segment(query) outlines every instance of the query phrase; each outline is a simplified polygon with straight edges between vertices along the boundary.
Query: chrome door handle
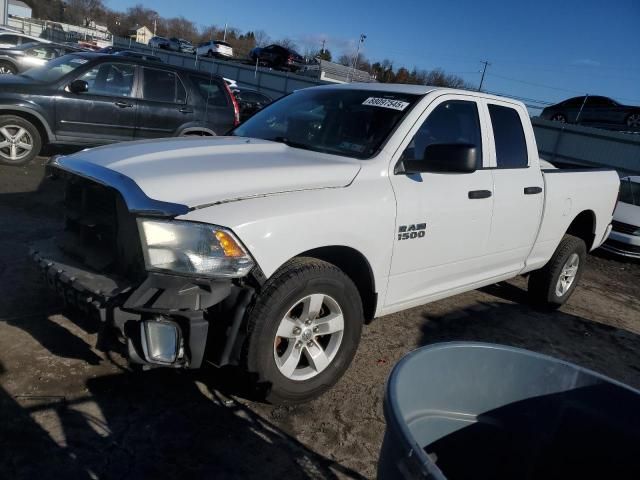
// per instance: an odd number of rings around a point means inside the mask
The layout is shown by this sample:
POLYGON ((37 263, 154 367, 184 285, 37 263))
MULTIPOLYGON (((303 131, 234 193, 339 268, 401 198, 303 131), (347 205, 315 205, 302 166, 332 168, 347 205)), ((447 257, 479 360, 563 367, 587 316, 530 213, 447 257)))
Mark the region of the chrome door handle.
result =
POLYGON ((120 108, 129 108, 133 107, 133 104, 127 102, 121 101, 117 101, 119 102, 115 102, 115 105, 120 108))

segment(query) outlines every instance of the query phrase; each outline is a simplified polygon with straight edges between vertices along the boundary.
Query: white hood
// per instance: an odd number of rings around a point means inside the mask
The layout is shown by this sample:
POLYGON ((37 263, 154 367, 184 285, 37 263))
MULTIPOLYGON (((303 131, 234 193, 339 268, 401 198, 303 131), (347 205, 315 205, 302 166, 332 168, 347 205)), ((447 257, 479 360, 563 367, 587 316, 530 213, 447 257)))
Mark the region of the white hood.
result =
POLYGON ((276 142, 238 137, 184 137, 158 140, 127 142, 87 150, 65 157, 102 166, 128 177, 135 182, 146 195, 152 199, 194 207, 257 196, 301 190, 344 187, 351 183, 359 171, 361 163, 357 160, 293 148, 276 142))

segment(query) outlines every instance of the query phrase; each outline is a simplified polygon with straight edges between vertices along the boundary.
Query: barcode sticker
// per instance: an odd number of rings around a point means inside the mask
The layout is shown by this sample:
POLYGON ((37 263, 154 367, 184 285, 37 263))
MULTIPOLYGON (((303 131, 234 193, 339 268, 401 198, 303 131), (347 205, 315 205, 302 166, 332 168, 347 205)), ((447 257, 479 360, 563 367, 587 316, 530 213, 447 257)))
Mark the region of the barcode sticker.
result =
POLYGON ((411 103, 398 100, 374 97, 370 97, 364 101, 363 105, 375 106, 379 107, 392 109, 402 111, 411 103))

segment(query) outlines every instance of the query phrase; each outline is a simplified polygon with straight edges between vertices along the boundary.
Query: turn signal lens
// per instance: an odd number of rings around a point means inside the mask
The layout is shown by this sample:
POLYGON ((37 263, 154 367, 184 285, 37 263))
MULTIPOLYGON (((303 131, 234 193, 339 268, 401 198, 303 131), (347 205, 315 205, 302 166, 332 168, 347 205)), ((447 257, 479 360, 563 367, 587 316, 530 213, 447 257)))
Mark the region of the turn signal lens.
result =
POLYGON ((223 231, 220 230, 215 232, 215 236, 223 250, 226 257, 241 257, 245 254, 241 247, 237 243, 230 235, 223 231))

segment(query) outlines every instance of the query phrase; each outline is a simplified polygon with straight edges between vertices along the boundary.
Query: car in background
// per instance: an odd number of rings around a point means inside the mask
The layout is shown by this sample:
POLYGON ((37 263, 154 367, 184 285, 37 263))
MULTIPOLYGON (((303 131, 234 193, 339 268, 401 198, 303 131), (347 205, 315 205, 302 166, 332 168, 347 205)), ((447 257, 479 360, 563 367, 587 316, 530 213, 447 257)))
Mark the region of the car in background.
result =
POLYGON ((249 56, 252 61, 276 69, 295 72, 303 68, 305 64, 304 58, 296 52, 280 45, 273 44, 266 47, 256 47, 250 51, 249 56))
POLYGON ((196 51, 198 56, 207 56, 213 58, 233 58, 233 50, 232 46, 228 43, 223 41, 216 40, 212 40, 199 44, 196 51))
POLYGON ((273 99, 262 93, 252 89, 238 88, 232 91, 238 103, 240 114, 240 120, 244 121, 266 106, 273 102, 273 99))
POLYGON ((147 45, 151 48, 156 49, 169 49, 169 39, 168 39, 164 37, 157 36, 153 36, 149 41, 147 45))
POLYGON ((37 42, 40 43, 51 43, 50 41, 45 39, 8 30, 2 30, 0 33, 0 48, 12 48, 24 44, 37 42))
POLYGON ((580 124, 622 130, 640 131, 640 107, 624 105, 610 98, 602 96, 582 96, 572 98, 545 108, 539 116, 544 119, 566 123, 580 124))
POLYGON ((11 165, 23 165, 33 159, 45 144, 94 146, 129 140, 191 135, 202 136, 222 135, 239 123, 239 112, 236 101, 222 77, 208 73, 147 61, 132 57, 83 52, 64 56, 20 75, 0 77, 0 144, 0 163, 11 165))
POLYGON ((11 75, 24 72, 32 68, 41 66, 54 59, 70 53, 81 51, 82 49, 66 45, 50 43, 46 44, 34 42, 32 43, 26 43, 13 48, 0 48, 0 75, 11 75))
POLYGON ((109 46, 98 50, 98 53, 103 53, 122 56, 128 56, 154 62, 162 62, 161 58, 155 55, 148 54, 134 51, 126 48, 113 46, 109 46))
POLYGON ((169 39, 169 41, 167 49, 173 51, 183 53, 191 54, 195 54, 196 50, 192 43, 184 39, 173 37, 169 39))
POLYGON ((607 251, 630 258, 640 259, 640 176, 630 176, 621 178, 620 193, 617 205, 613 215, 612 230, 607 240, 601 248, 607 251))

